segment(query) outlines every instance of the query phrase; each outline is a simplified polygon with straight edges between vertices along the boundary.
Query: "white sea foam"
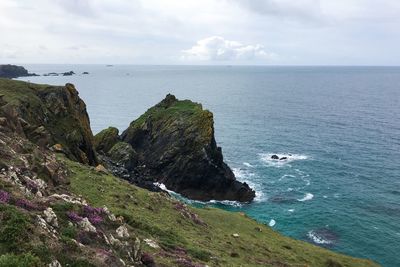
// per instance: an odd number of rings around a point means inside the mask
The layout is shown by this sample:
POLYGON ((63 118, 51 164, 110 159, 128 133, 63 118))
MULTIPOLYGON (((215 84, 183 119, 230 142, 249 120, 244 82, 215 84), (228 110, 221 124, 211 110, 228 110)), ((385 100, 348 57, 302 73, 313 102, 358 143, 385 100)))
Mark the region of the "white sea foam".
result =
POLYGON ((231 206, 238 207, 242 206, 243 204, 237 201, 230 201, 226 200, 222 201, 216 200, 205 201, 193 200, 189 199, 174 191, 170 190, 162 183, 159 183, 157 182, 153 184, 161 189, 169 193, 173 196, 180 200, 190 204, 199 204, 203 205, 210 204, 220 204, 227 205, 231 206))
POLYGON ((296 210, 294 209, 288 209, 288 212, 294 212, 296 210))
POLYGON ((277 167, 281 167, 288 163, 295 161, 308 159, 308 156, 300 154, 280 153, 263 153, 258 155, 260 155, 260 157, 261 161, 269 166, 277 167), (279 159, 274 159, 270 158, 274 155, 275 155, 279 157, 279 159))
POLYGON ((164 185, 166 184, 156 182, 154 183, 153 184, 158 187, 162 190, 167 191, 168 193, 180 195, 180 194, 177 193, 171 190, 167 189, 168 188, 164 185))
POLYGON ((256 195, 254 199, 255 202, 261 202, 265 200, 265 196, 261 189, 259 185, 258 185, 254 182, 252 177, 256 176, 255 175, 255 173, 251 172, 248 170, 240 168, 232 168, 232 170, 235 176, 238 180, 242 182, 246 182, 254 191, 255 189, 255 195, 256 195))
POLYGON ((314 231, 312 230, 308 232, 307 235, 314 243, 319 244, 326 244, 324 245, 332 244, 333 242, 329 240, 327 240, 320 236, 314 231))
POLYGON ((307 201, 313 199, 314 195, 310 193, 306 193, 306 194, 303 198, 299 199, 296 199, 301 202, 307 201))
POLYGON ((254 166, 247 162, 243 162, 243 165, 247 166, 245 167, 250 167, 250 168, 254 167, 254 166))
POLYGON ((269 226, 272 227, 276 224, 276 221, 273 219, 271 219, 269 223, 269 226))

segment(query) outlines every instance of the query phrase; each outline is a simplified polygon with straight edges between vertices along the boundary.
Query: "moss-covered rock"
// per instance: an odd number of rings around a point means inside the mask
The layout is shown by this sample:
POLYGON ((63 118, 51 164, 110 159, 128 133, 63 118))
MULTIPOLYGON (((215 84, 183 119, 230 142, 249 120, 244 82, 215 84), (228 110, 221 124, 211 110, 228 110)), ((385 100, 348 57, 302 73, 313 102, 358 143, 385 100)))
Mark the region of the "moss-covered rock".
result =
POLYGON ((236 180, 230 168, 224 163, 221 148, 217 146, 214 136, 213 114, 209 110, 204 110, 200 104, 187 100, 179 101, 172 95, 167 95, 165 99, 155 106, 151 108, 139 118, 131 123, 129 127, 121 136, 122 140, 130 144, 137 153, 139 165, 145 165, 147 171, 151 171, 151 177, 156 177, 156 181, 164 183, 170 189, 190 198, 200 200, 226 200, 251 201, 255 195, 254 191, 245 183, 241 183, 236 180))
POLYGON ((107 153, 119 140, 119 132, 117 128, 113 127, 109 127, 109 128, 103 130, 94 136, 94 144, 96 151, 101 152, 107 153))
POLYGON ((2 131, 10 131, 18 134, 43 147, 49 147, 55 144, 61 144, 64 151, 71 159, 94 165, 97 161, 93 145, 93 137, 87 112, 85 103, 80 99, 77 91, 72 83, 64 86, 58 86, 38 85, 20 81, 16 81, 5 79, 0 79, 0 95, 2 95, 0 106, 0 127, 2 131))

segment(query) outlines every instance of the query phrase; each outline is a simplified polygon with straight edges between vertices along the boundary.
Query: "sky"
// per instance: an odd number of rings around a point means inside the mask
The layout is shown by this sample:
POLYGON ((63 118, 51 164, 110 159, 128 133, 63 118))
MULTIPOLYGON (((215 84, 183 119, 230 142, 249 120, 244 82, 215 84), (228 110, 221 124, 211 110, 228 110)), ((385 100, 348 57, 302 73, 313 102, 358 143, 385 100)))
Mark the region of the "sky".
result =
POLYGON ((0 0, 0 64, 13 63, 104 64, 195 64, 218 65, 400 65, 400 0, 208 0, 34 0, 0 0))

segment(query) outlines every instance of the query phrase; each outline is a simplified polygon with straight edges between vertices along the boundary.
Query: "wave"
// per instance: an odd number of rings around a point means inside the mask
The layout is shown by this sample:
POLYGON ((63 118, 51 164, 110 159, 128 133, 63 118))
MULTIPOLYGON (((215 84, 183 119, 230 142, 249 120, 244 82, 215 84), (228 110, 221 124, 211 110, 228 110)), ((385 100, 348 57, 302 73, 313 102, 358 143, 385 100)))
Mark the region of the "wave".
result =
POLYGON ((189 204, 207 205, 210 204, 219 204, 229 206, 238 207, 242 207, 243 203, 237 201, 233 201, 225 200, 221 201, 217 200, 203 201, 189 199, 174 191, 168 189, 165 185, 166 184, 155 182, 157 183, 153 183, 154 185, 158 187, 162 190, 167 192, 171 195, 179 200, 189 204))
POLYGON ((271 219, 268 225, 271 227, 273 227, 276 223, 277 222, 273 219, 271 219))
POLYGON ((306 194, 303 198, 299 199, 296 199, 301 202, 307 201, 313 199, 314 195, 311 193, 306 193, 306 194))
POLYGON ((255 167, 253 165, 247 162, 243 162, 243 165, 247 167, 251 167, 249 168, 255 167))
POLYGON ((333 243, 333 241, 329 240, 324 238, 324 236, 318 234, 318 232, 312 230, 308 232, 307 235, 310 240, 317 244, 324 245, 329 245, 333 243))
POLYGON ((308 239, 309 239, 314 243, 321 246, 326 247, 331 247, 335 245, 338 241, 340 237, 339 236, 339 235, 330 229, 325 227, 324 228, 320 228, 315 230, 314 229, 308 232, 307 235, 308 239))
POLYGON ((254 181, 250 178, 255 176, 255 173, 253 173, 248 170, 240 168, 232 168, 232 170, 235 176, 238 180, 242 182, 246 182, 254 191, 255 189, 255 195, 256 195, 254 199, 255 202, 261 202, 265 200, 265 196, 262 190, 258 184, 254 183, 254 181))
POLYGON ((291 162, 301 160, 305 160, 309 158, 308 156, 300 154, 280 153, 261 153, 260 156, 261 161, 269 166, 280 167, 281 167, 291 162), (273 159, 272 156, 273 156, 275 155, 280 159, 273 159))

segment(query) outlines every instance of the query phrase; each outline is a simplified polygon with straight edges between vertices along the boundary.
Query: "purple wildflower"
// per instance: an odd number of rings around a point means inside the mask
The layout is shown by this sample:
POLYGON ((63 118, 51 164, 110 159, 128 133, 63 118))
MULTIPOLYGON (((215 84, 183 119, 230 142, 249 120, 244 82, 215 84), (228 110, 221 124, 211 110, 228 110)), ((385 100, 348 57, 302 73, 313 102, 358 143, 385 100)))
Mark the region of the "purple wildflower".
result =
POLYGON ((87 215, 95 214, 100 215, 104 213, 104 212, 103 208, 98 208, 92 207, 88 205, 84 206, 84 214, 87 215))
POLYGON ((95 225, 97 225, 103 222, 103 218, 101 216, 94 214, 92 215, 90 215, 87 217, 90 222, 95 225))
POLYGON ((67 212, 67 215, 68 217, 72 222, 77 223, 83 220, 84 219, 75 212, 73 211, 70 212, 67 212))
POLYGON ((104 209, 102 208, 96 208, 89 206, 84 206, 84 214, 92 224, 96 225, 101 223, 102 221, 103 223, 103 219, 102 215, 104 214, 104 209))
POLYGON ((8 192, 1 190, 0 191, 0 203, 8 203, 10 199, 10 194, 8 192))
POLYGON ((16 206, 20 207, 27 210, 35 210, 39 209, 37 205, 33 203, 28 200, 24 199, 18 199, 15 204, 16 204, 16 206))

